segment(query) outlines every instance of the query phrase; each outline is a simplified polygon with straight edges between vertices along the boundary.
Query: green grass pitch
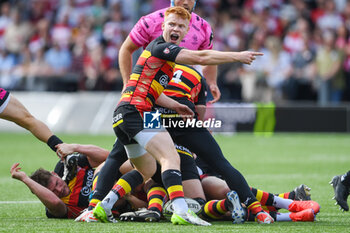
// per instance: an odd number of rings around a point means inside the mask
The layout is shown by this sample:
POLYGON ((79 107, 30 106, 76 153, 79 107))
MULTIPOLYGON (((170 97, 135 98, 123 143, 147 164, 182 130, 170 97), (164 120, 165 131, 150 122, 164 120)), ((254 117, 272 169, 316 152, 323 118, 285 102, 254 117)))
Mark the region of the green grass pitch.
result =
MULTIPOLYGON (((120 222, 116 224, 88 223, 76 223, 72 220, 57 220, 47 219, 44 212, 44 206, 40 203, 30 201, 38 201, 24 184, 11 178, 9 173, 10 167, 13 163, 20 162, 23 169, 27 174, 32 172, 39 167, 53 169, 57 159, 56 155, 45 145, 28 133, 4 133, 0 134, 0 151, 1 155, 0 172, 0 232, 124 232, 246 232, 349 232, 350 213, 340 211, 331 199, 334 191, 328 183, 334 175, 344 173, 350 169, 350 135, 346 134, 276 134, 270 137, 257 137, 251 134, 239 134, 232 136, 215 136, 227 158, 245 177, 251 186, 275 193, 289 191, 303 182, 311 187, 312 199, 320 203, 321 211, 317 216, 317 221, 312 223, 300 222, 296 223, 290 222, 277 223, 270 225, 259 225, 255 223, 247 223, 240 225, 234 225, 229 222, 213 222, 213 226, 209 227, 181 226, 173 226, 170 222, 152 223, 128 223, 120 222)), ((114 136, 58 135, 66 142, 71 143, 94 144, 109 149, 114 141, 114 136)))

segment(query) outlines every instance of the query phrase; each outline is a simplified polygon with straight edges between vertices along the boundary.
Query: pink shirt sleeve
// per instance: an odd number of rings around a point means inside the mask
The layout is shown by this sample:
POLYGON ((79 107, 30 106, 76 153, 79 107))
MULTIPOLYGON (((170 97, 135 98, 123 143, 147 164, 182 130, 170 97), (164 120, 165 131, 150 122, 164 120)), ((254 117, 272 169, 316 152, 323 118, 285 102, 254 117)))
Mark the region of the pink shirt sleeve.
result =
POLYGON ((209 23, 206 21, 202 19, 203 20, 203 24, 202 26, 204 33, 204 38, 203 42, 198 49, 199 50, 212 49, 213 47, 213 32, 211 27, 209 23))
POLYGON ((136 45, 144 48, 153 40, 161 35, 162 31, 161 27, 162 23, 164 20, 164 15, 165 9, 162 9, 142 17, 140 19, 133 28, 129 34, 129 35, 131 39, 134 43, 136 45))
POLYGON ((211 27, 208 22, 201 18, 201 17, 194 13, 192 13, 192 15, 190 23, 190 28, 188 32, 183 40, 180 44, 180 46, 182 46, 188 49, 193 50, 201 50, 212 49, 213 47, 212 41, 213 37, 213 35, 211 27))

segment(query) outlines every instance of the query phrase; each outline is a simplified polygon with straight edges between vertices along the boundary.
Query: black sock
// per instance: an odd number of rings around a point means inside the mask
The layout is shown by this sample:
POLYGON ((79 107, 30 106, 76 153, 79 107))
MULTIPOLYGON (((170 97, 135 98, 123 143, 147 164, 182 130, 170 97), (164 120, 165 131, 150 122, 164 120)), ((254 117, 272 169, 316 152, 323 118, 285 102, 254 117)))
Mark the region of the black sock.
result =
POLYGON ((56 150, 55 146, 64 142, 55 135, 53 135, 48 139, 47 144, 55 153, 57 149, 56 150))
POLYGON ((178 198, 183 198, 184 196, 182 184, 182 176, 180 171, 178 170, 173 169, 169 169, 162 172, 162 178, 163 184, 168 193, 170 200, 172 200, 178 198))

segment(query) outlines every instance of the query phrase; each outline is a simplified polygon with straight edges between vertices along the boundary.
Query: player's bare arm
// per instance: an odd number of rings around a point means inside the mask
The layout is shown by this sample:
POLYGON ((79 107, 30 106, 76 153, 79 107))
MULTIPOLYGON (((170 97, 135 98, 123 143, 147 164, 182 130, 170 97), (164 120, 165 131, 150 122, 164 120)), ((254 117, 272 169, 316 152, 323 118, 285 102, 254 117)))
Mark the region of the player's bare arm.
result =
POLYGON ((129 36, 128 36, 121 46, 119 53, 118 61, 119 61, 120 70, 123 80, 123 91, 125 88, 125 86, 127 83, 132 70, 132 55, 139 47, 133 43, 129 36))
POLYGON ((89 163, 92 167, 96 167, 106 160, 109 154, 109 151, 107 150, 94 145, 71 144, 63 143, 56 146, 57 150, 57 154, 62 157, 62 159, 71 154, 75 152, 83 154, 87 157, 89 163))
POLYGON ((46 207, 51 214, 57 217, 61 217, 65 215, 67 212, 67 208, 66 206, 60 198, 54 193, 52 191, 36 182, 29 177, 27 175, 25 172, 21 171, 21 167, 19 167, 19 163, 14 163, 16 164, 13 164, 10 170, 12 178, 22 181, 31 191, 33 194, 37 196, 40 200, 46 207))
POLYGON ((195 64, 204 65, 216 65, 233 62, 241 62, 249 65, 255 60, 257 56, 261 56, 264 54, 260 52, 249 51, 235 52, 224 52, 213 50, 205 50, 197 51, 182 49, 176 58, 175 62, 180 64, 197 65, 195 64))
POLYGON ((210 65, 206 66, 203 66, 202 73, 203 71, 203 76, 205 77, 210 91, 213 97, 213 100, 209 101, 209 103, 213 103, 217 102, 220 98, 221 97, 221 93, 217 84, 217 72, 218 68, 217 65, 210 65))

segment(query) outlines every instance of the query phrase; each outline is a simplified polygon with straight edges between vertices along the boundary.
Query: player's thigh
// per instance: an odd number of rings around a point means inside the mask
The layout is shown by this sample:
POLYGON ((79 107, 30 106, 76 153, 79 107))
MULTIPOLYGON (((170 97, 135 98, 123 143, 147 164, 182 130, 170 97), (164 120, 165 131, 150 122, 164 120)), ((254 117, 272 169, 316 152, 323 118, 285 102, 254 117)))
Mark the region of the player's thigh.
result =
POLYGON ((203 189, 201 183, 199 179, 189 179, 191 180, 186 180, 182 182, 184 193, 185 197, 192 198, 201 198, 205 200, 205 197, 203 189))
POLYGON ((217 200, 224 199, 226 195, 226 193, 230 191, 230 190, 225 181, 221 179, 214 176, 209 176, 204 178, 203 178, 201 182, 205 195, 206 196, 208 200, 217 200))
POLYGON ((150 139, 147 143, 145 147, 146 150, 158 161, 162 164, 163 159, 164 160, 172 160, 173 164, 174 163, 180 164, 180 160, 179 157, 175 148, 175 146, 168 132, 164 131, 161 132, 159 132, 150 139))
POLYGON ((153 176, 156 171, 156 160, 149 154, 147 153, 143 155, 135 158, 130 158, 130 160, 136 169, 143 175, 145 179, 148 179, 153 176))
POLYGON ((1 118, 18 123, 24 121, 30 117, 31 119, 32 115, 29 112, 15 97, 11 95, 9 98, 10 98, 9 102, 4 110, 1 114, 1 118))

